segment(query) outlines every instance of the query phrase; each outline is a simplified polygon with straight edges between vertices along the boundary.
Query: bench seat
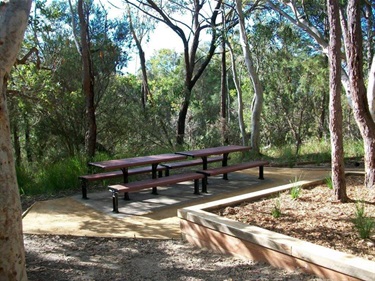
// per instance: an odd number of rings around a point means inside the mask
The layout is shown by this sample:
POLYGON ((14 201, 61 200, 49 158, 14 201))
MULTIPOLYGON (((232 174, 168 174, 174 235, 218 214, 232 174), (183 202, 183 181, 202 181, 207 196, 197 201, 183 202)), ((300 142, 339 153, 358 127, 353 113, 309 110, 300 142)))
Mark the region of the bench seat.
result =
POLYGON ((143 180, 127 183, 111 185, 107 188, 112 192, 113 204, 113 212, 118 213, 118 194, 123 193, 127 194, 127 193, 141 190, 149 188, 153 188, 153 194, 157 194, 157 186, 164 186, 178 183, 186 181, 194 181, 194 194, 199 194, 199 180, 205 178, 205 174, 197 173, 191 172, 193 173, 182 174, 178 174, 160 178, 143 180))
POLYGON ((267 161, 250 161, 252 162, 247 162, 221 167, 213 168, 205 170, 200 170, 196 172, 199 173, 206 175, 202 182, 202 192, 207 192, 207 177, 210 176, 214 176, 222 174, 225 175, 228 173, 251 168, 258 167, 259 167, 259 179, 264 179, 264 166, 268 165, 270 163, 267 161))
MULTIPOLYGON (((168 176, 170 175, 169 170, 174 169, 188 167, 200 165, 204 164, 203 163, 203 161, 200 157, 199 159, 195 159, 191 160, 183 161, 168 163, 160 164, 160 165, 165 167, 166 168, 165 175, 168 176)), ((219 162, 223 160, 223 157, 221 156, 216 156, 214 157, 208 157, 207 159, 207 163, 212 163, 219 162)))
MULTIPOLYGON (((77 177, 81 180, 82 194, 82 198, 84 199, 88 199, 87 196, 87 192, 88 182, 118 178, 123 177, 123 172, 120 170, 115 170, 113 171, 85 175, 77 177)), ((128 170, 128 176, 136 175, 146 173, 151 173, 152 171, 152 167, 150 166, 145 166, 143 167, 139 167, 131 169, 128 170)), ((158 173, 160 178, 162 176, 162 172, 166 170, 166 167, 159 165, 158 164, 157 168, 158 173)))

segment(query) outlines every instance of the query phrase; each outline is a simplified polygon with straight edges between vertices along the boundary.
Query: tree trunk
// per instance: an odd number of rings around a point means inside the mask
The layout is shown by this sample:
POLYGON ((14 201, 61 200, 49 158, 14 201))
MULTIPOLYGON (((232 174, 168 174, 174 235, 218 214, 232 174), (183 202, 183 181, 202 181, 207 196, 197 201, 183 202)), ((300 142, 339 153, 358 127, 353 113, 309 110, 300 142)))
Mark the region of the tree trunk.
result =
POLYGON ((237 93, 237 97, 238 109, 237 109, 240 132, 241 132, 242 145, 247 145, 246 142, 246 135, 245 124, 243 116, 243 106, 242 91, 237 72, 235 59, 233 50, 229 42, 227 42, 231 57, 232 70, 233 78, 237 93))
POLYGON ((222 144, 224 145, 228 144, 227 122, 227 78, 226 59, 225 40, 223 35, 222 46, 222 58, 221 63, 222 67, 221 80, 221 122, 222 140, 222 144))
POLYGON ((7 107, 5 91, 7 86, 4 83, 5 76, 9 73, 15 61, 23 39, 25 30, 28 22, 28 18, 32 1, 30 0, 16 0, 1 2, 0 17, 0 148, 0 239, 0 280, 27 280, 25 261, 25 251, 23 242, 22 227, 22 212, 15 167, 15 163, 11 138, 9 115, 7 107))
POLYGON ((184 100, 180 108, 177 124, 177 134, 176 141, 177 145, 183 145, 184 141, 185 129, 185 123, 189 105, 190 103, 191 89, 185 85, 184 90, 184 100))
POLYGON ((348 61, 348 69, 350 85, 350 90, 352 95, 353 105, 353 113, 364 141, 365 155, 364 154, 365 168, 365 186, 371 188, 375 188, 375 124, 370 113, 364 81, 363 63, 362 35, 360 17, 360 0, 351 0, 348 2, 347 13, 347 18, 348 22, 347 27, 347 38, 346 49, 348 61))
POLYGON ((242 9, 242 0, 236 0, 236 8, 238 15, 239 19, 240 29, 241 43, 245 60, 246 66, 253 84, 254 92, 254 96, 251 111, 252 109, 251 132, 251 144, 253 152, 260 153, 260 119, 262 110, 263 102, 263 88, 255 68, 251 57, 250 50, 246 33, 245 25, 245 21, 242 9))
POLYGON ((348 198, 346 192, 345 168, 344 161, 344 155, 342 129, 342 117, 341 94, 341 83, 340 79, 341 75, 341 32, 339 11, 339 7, 336 0, 329 0, 327 3, 328 16, 330 24, 329 60, 330 72, 330 100, 329 104, 330 120, 329 124, 331 137, 332 163, 332 184, 333 182, 335 200, 343 202, 347 202, 348 198))
POLYGON ((135 31, 133 24, 130 8, 128 6, 129 29, 130 28, 133 39, 135 40, 136 46, 138 50, 141 68, 142 76, 142 102, 143 108, 145 108, 148 102, 148 100, 152 101, 152 96, 151 92, 149 88, 147 72, 146 65, 146 61, 145 54, 143 50, 141 42, 142 38, 142 37, 139 39, 135 31))
POLYGON ((90 50, 90 43, 88 27, 88 15, 85 14, 83 4, 84 6, 83 0, 78 0, 78 12, 80 24, 81 34, 81 47, 82 51, 81 55, 82 61, 82 76, 83 90, 85 95, 86 107, 87 125, 87 129, 85 137, 85 148, 87 155, 91 159, 95 155, 97 131, 96 122, 95 110, 94 97, 94 78, 91 59, 90 50))
MULTIPOLYGON (((0 96, 0 148, 1 146, 0 157, 0 220, 1 224, 0 229, 0 250, 2 257, 0 260, 0 280, 27 280, 25 265, 25 257, 22 230, 22 214, 20 198, 15 167, 15 164, 11 139, 10 125, 6 101, 6 86, 1 78, 0 81, 0 87, 1 91, 0 96)), ((3 77, 7 74, 0 70, 0 77, 3 77)))

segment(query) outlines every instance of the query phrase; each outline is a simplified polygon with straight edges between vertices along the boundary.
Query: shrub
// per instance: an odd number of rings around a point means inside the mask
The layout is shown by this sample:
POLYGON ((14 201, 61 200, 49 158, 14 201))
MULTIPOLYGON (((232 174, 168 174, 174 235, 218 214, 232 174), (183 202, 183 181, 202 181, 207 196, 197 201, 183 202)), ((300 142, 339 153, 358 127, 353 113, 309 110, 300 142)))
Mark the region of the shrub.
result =
POLYGON ((281 209, 281 202, 280 195, 279 197, 275 199, 274 206, 272 210, 271 209, 271 214, 274 218, 278 218, 281 217, 282 214, 281 209))
POLYGON ((366 217, 365 212, 365 206, 363 202, 364 201, 357 201, 356 204, 355 217, 353 220, 354 225, 357 230, 360 237, 360 238, 365 239, 370 238, 371 233, 372 231, 375 227, 375 220, 369 217, 366 217))

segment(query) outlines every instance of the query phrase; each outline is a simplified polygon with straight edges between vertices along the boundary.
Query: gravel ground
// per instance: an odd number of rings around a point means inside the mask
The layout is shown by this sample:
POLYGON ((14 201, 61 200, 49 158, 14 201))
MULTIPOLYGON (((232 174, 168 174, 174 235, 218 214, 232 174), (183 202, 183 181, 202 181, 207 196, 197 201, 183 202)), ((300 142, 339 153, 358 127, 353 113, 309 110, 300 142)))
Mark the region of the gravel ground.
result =
POLYGON ((210 280, 214 281, 225 280, 324 280, 316 277, 298 272, 288 272, 272 267, 267 264, 247 261, 197 248, 180 240, 153 240, 131 239, 96 238, 64 236, 36 235, 24 235, 28 277, 30 281, 56 281, 65 280, 69 281, 96 280, 153 280, 157 281, 168 280, 210 280))

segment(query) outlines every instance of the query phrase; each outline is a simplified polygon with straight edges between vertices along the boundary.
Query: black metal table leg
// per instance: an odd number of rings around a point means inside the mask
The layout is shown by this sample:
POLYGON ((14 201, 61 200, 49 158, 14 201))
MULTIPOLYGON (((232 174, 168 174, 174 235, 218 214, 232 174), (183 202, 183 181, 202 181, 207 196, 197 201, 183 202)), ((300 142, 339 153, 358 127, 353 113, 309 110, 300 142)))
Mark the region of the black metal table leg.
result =
MULTIPOLYGON (((228 165, 228 153, 224 153, 223 155, 222 166, 224 167, 228 165)), ((228 180, 228 175, 226 172, 224 175, 223 173, 223 178, 224 180, 228 180)))
MULTIPOLYGON (((157 167, 159 164, 160 163, 156 163, 152 164, 152 179, 156 179, 157 177, 157 167)), ((153 187, 152 190, 152 194, 154 195, 158 195, 157 188, 158 187, 153 187)))
POLYGON ((119 213, 118 208, 118 193, 113 191, 112 192, 113 208, 113 212, 118 213, 119 213))

